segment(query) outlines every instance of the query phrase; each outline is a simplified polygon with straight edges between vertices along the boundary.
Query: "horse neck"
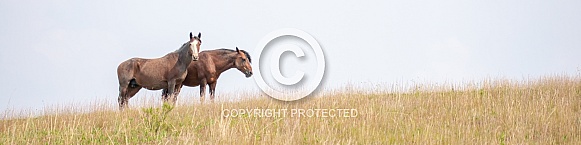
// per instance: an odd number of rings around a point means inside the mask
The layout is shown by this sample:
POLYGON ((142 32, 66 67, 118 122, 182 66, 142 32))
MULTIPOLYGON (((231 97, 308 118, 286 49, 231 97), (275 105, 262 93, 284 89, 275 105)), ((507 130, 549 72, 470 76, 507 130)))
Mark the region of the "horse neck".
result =
POLYGON ((183 45, 183 47, 182 47, 175 52, 178 56, 178 63, 183 64, 184 67, 187 67, 192 60, 192 57, 189 55, 191 50, 187 45, 183 45))
POLYGON ((228 55, 220 55, 219 57, 215 57, 214 61, 216 70, 217 73, 220 74, 225 71, 236 67, 234 63, 236 59, 236 54, 229 53, 228 55), (220 60, 215 60, 218 59, 220 60))

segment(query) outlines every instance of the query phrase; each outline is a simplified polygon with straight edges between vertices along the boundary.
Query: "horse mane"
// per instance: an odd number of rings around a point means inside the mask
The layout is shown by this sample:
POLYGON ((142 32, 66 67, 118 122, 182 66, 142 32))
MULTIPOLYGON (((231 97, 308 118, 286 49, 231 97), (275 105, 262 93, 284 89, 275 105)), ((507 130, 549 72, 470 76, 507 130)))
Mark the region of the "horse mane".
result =
MULTIPOLYGON (((175 51, 173 52, 178 52, 184 48, 186 47, 186 45, 190 44, 190 41, 187 41, 189 42, 184 42, 186 43, 182 44, 182 46, 175 51)), ((202 42, 200 38, 197 36, 193 36, 193 39, 197 40, 201 43, 202 42)))
POLYGON ((186 45, 190 43, 188 42, 185 43, 181 45, 183 46, 181 46, 176 50, 173 52, 178 53, 183 49, 187 48, 186 45))
MULTIPOLYGON (((251 64, 252 62, 252 61, 251 57, 247 51, 239 49, 241 50, 239 51, 241 51, 245 54, 248 59, 251 64)), ((236 50, 229 49, 223 48, 219 49, 216 50, 231 52, 236 52, 236 50)), ((225 55, 224 52, 223 55, 225 55)))

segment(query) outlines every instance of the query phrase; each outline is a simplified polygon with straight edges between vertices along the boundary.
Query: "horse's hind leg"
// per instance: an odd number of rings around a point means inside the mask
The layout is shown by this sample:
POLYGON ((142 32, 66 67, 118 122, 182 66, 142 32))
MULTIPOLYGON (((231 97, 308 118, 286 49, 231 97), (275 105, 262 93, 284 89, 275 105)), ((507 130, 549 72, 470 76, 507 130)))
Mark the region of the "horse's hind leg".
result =
POLYGON ((211 101, 213 101, 215 96, 215 92, 216 84, 218 82, 212 82, 214 83, 210 83, 209 85, 210 89, 209 87, 210 91, 208 92, 210 93, 210 97, 211 101))
POLYGON ((127 92, 127 86, 120 86, 119 89, 118 104, 119 102, 119 110, 123 111, 122 110, 127 106, 127 98, 126 100, 127 92))
POLYGON ((205 79, 202 79, 199 86, 200 86, 200 101, 202 104, 205 100, 205 95, 206 87, 207 83, 205 79))
POLYGON ((128 100, 134 96, 141 88, 142 87, 136 87, 134 88, 126 86, 120 86, 120 94, 118 98, 119 106, 120 110, 121 110, 125 109, 128 105, 128 100))
POLYGON ((130 60, 125 61, 120 64, 117 69, 117 73, 119 82, 119 95, 118 97, 119 109, 122 110, 128 105, 128 99, 132 96, 133 96, 131 91, 138 87, 138 85, 133 77, 134 71, 133 66, 134 68, 135 62, 134 64, 134 59, 130 59, 130 60))

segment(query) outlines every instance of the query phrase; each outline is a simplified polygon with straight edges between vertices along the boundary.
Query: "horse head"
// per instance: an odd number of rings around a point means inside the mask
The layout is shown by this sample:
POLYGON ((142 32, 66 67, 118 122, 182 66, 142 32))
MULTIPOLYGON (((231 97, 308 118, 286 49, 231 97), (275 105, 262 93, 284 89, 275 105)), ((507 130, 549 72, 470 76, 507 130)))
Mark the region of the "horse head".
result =
POLYGON ((253 72, 252 73, 251 59, 250 55, 246 51, 242 50, 239 50, 237 46, 236 48, 237 56, 235 62, 236 68, 240 71, 245 74, 247 78, 251 76, 252 76, 253 72))
POLYGON ((202 44, 201 38, 201 34, 200 32, 197 36, 193 36, 193 35, 190 31, 190 36, 189 47, 192 52, 192 59, 193 61, 197 61, 199 57, 200 48, 201 42, 202 44))

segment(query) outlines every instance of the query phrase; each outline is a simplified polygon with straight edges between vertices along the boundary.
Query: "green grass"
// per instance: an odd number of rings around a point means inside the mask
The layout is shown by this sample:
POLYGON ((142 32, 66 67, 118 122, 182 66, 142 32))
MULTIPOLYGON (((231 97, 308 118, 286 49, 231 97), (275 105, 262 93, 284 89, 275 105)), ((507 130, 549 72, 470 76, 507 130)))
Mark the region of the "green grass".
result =
MULTIPOLYGON (((121 112, 94 105, 96 111, 88 113, 70 113, 62 112, 43 116, 0 121, 0 144, 403 144, 474 144, 575 144, 581 142, 581 81, 580 77, 556 76, 522 81, 500 80, 489 80, 452 87, 444 85, 418 85, 412 91, 397 93, 384 88, 360 89, 346 86, 343 90, 331 90, 321 93, 322 97, 302 99, 296 102, 281 102, 262 96, 235 102, 219 102, 172 107, 166 105, 156 108, 135 108, 121 112), (311 117, 255 117, 248 115, 241 115, 237 117, 222 117, 223 109, 246 109, 248 108, 271 109, 356 109, 358 113, 356 117, 337 117, 333 118, 311 117)), ((62 108, 72 110, 79 106, 68 106, 62 108)))

